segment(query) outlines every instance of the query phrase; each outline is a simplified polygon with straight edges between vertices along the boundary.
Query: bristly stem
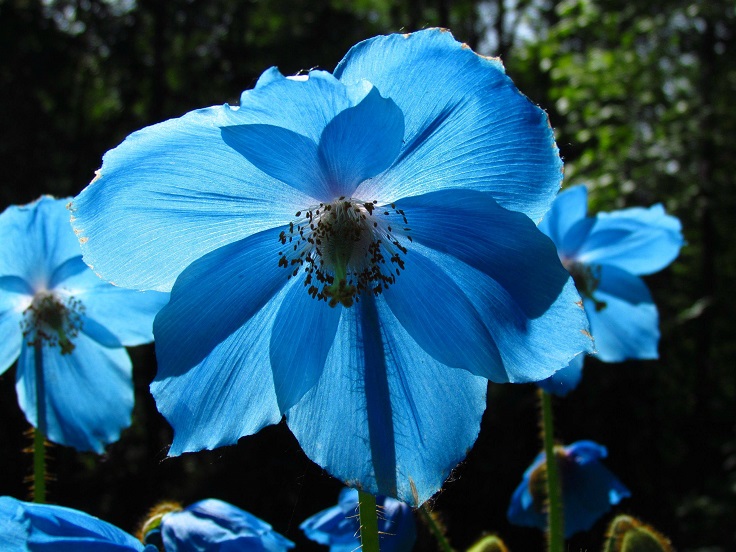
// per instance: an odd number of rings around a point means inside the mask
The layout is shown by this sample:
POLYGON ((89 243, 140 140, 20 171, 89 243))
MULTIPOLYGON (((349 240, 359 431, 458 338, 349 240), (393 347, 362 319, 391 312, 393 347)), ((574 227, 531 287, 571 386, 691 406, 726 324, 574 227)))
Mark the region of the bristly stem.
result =
POLYGON ((37 413, 36 427, 34 431, 34 460, 33 483, 33 501, 36 503, 46 503, 46 460, 45 456, 46 450, 45 444, 46 426, 46 403, 45 382, 43 366, 43 352, 41 343, 34 344, 34 361, 36 392, 36 403, 37 413))
POLYGON ((558 465, 555 454, 554 429, 551 395, 538 388, 541 405, 541 420, 544 449, 546 460, 546 483, 547 491, 548 523, 547 539, 549 552, 564 552, 564 529, 563 506, 558 465))
POLYGON ((362 548, 362 552, 380 552, 379 543, 378 522, 376 502, 376 498, 371 494, 358 489, 359 507, 360 535, 362 548))
POLYGON ((440 549, 444 552, 454 552, 454 550, 450 544, 445 534, 445 532, 442 526, 431 512, 430 512, 425 503, 420 506, 419 511, 421 517, 436 540, 440 549))

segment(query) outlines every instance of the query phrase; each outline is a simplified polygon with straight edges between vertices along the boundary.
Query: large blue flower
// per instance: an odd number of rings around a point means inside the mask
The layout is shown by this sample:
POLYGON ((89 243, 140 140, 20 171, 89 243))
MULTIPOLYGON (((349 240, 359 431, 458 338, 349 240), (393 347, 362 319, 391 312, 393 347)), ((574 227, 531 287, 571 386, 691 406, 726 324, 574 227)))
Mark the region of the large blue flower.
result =
MULTIPOLYGON (((607 456, 607 451, 605 447, 591 441, 579 441, 565 447, 556 447, 556 457, 559 469, 563 501, 563 514, 566 538, 578 532, 587 530, 602 516, 623 499, 630 496, 630 492, 599 460, 607 456)), ((547 528, 546 497, 545 453, 541 452, 535 459, 531 466, 525 471, 522 481, 514 492, 507 514, 510 522, 521 526, 536 527, 543 530, 547 528)))
MULTIPOLYGON (((683 243, 679 219, 665 213, 661 204, 646 208, 629 208, 587 217, 587 191, 585 186, 575 186, 559 194, 539 228, 554 241, 563 264, 574 277, 589 319, 596 349, 595 356, 606 362, 618 362, 628 359, 656 359, 659 338, 658 313, 650 293, 645 284, 638 276, 651 274, 663 269, 676 258, 683 243)), ((580 355, 573 360, 570 365, 539 385, 549 392, 563 396, 576 387, 580 380, 584 356, 580 355)))
MULTIPOLYGON (((358 491, 346 488, 341 491, 337 505, 322 511, 304 521, 300 526, 309 539, 330 547, 330 552, 352 552, 360 547, 360 531, 358 491)), ((378 511, 378 529, 381 537, 380 548, 382 552, 407 552, 412 550, 416 541, 416 525, 411 507, 407 504, 388 497, 380 496, 376 500, 378 511)))
POLYGON ((122 429, 130 425, 134 397, 131 376, 131 363, 124 347, 152 341, 152 322, 155 315, 168 299, 168 294, 155 292, 144 293, 115 287, 100 279, 84 264, 78 241, 69 224, 70 213, 64 205, 69 201, 43 197, 33 203, 20 207, 10 207, 0 215, 0 233, 3 237, 0 258, 0 372, 5 372, 17 358, 16 386, 19 402, 30 424, 40 428, 51 441, 84 450, 103 451, 105 445, 118 439, 122 429))
POLYGON ((486 380, 522 382, 547 378, 590 344, 578 296, 551 243, 533 224, 547 210, 561 182, 561 163, 546 116, 515 89, 497 60, 480 57, 445 31, 434 29, 412 34, 380 37, 355 45, 332 74, 320 71, 289 79, 273 68, 263 74, 253 90, 243 92, 239 107, 211 106, 136 132, 105 156, 96 180, 76 198, 72 207, 86 260, 108 279, 142 289, 172 290, 172 300, 154 321, 159 369, 151 388, 160 410, 175 428, 170 455, 229 444, 285 417, 307 455, 349 485, 417 504, 431 496, 475 441, 485 404, 486 380))
POLYGON ((231 504, 215 499, 207 499, 195 503, 185 508, 168 512, 163 515, 157 528, 146 535, 146 542, 159 541, 166 552, 204 552, 226 550, 240 550, 250 552, 285 552, 295 544, 273 530, 269 524, 249 513, 231 504))
POLYGON ((59 506, 22 502, 10 497, 4 496, 0 498, 0 538, 3 552, 158 552, 154 546, 145 546, 134 537, 114 526, 97 518, 76 510, 59 506))

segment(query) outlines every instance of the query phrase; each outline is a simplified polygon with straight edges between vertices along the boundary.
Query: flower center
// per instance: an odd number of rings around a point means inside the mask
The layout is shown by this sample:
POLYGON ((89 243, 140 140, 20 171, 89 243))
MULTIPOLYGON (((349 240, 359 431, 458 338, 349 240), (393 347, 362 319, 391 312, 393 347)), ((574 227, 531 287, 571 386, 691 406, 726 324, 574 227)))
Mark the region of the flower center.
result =
POLYGON ((36 294, 31 304, 24 313, 23 334, 29 346, 42 345, 44 342, 51 347, 58 345, 61 350, 61 354, 69 354, 74 350, 73 338, 77 336, 82 325, 81 313, 85 312, 81 301, 73 297, 64 298, 52 292, 44 291, 36 294))
MULTIPOLYGON (((546 462, 542 461, 532 472, 529 479, 529 490, 532 497, 532 504, 534 509, 540 513, 546 513, 548 501, 547 496, 547 471, 546 462)), ((572 466, 574 459, 560 446, 555 446, 554 453, 555 459, 557 463, 561 485, 564 487, 565 476, 572 466)))
POLYGON ((596 311, 600 311, 607 307, 606 301, 601 301, 593 296, 600 283, 600 276, 601 270, 600 266, 581 263, 570 259, 561 259, 563 266, 570 274, 580 295, 584 298, 590 299, 594 303, 596 311))
POLYGON ((366 202, 351 198, 341 197, 331 203, 323 204, 295 214, 297 219, 289 225, 289 230, 280 233, 280 243, 288 247, 279 251, 279 265, 290 271, 288 278, 296 277, 302 268, 305 274, 304 285, 313 298, 327 301, 332 308, 340 304, 346 307, 352 306, 362 292, 368 290, 377 295, 394 283, 404 267, 403 257, 408 252, 399 239, 410 240, 405 213, 394 205, 379 207, 376 201, 366 202))

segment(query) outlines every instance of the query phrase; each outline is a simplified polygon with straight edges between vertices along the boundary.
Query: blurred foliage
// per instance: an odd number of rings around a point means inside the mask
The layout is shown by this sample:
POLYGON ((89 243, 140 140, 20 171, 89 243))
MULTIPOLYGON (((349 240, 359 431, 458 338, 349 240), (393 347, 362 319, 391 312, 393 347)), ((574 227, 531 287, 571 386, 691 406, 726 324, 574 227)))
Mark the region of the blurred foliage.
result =
MULTIPOLYGON (((581 387, 557 406, 558 433, 565 442, 592 438, 610 448, 609 466, 634 492, 619 510, 650 521, 670 537, 678 550, 730 551, 736 543, 736 377, 735 302, 736 242, 729 234, 734 229, 736 157, 736 7, 731 0, 565 0, 559 3, 545 0, 240 0, 0 0, 0 159, 3 167, 0 206, 29 202, 44 192, 62 196, 78 193, 92 177, 104 153, 137 128, 207 105, 237 101, 240 91, 251 86, 264 69, 275 64, 287 75, 317 67, 331 70, 352 44, 376 34, 442 25, 483 54, 500 55, 520 89, 549 112, 566 165, 566 184, 587 183, 594 211, 661 202, 682 220, 688 245, 672 268, 647 279, 660 309, 662 324, 661 360, 608 365, 589 360, 581 387)), ((299 521, 334 503, 341 485, 308 461, 284 426, 273 427, 230 448, 165 460, 171 433, 146 391, 156 369, 151 346, 135 349, 137 403, 133 427, 101 458, 56 447, 53 462, 59 479, 50 485, 53 500, 83 509, 130 530, 150 506, 166 497, 188 503, 209 496, 227 499, 264 518, 306 550, 312 546, 298 532, 299 521)), ((472 545, 485 530, 500 534, 511 550, 541 550, 543 535, 506 523, 507 500, 539 447, 532 387, 492 386, 480 440, 434 502, 457 549, 472 545)), ((24 497, 23 417, 16 405, 12 370, 0 377, 1 493, 24 497)), ((570 540, 570 550, 599 548, 605 528, 605 519, 589 533, 570 540)), ((417 549, 432 548, 425 533, 417 549)))

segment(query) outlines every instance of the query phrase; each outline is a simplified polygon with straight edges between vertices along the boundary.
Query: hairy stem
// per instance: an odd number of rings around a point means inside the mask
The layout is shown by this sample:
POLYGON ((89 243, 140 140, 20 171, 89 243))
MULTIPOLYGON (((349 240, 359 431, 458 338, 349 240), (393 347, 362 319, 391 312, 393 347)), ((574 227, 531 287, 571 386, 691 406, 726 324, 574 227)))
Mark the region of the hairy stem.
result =
POLYGON ((551 396, 543 390, 538 389, 541 405, 541 422, 546 463, 546 478, 548 517, 548 524, 547 539, 549 552, 564 552, 564 530, 563 507, 558 465, 555 454, 553 415, 551 396))
POLYGON ((375 496, 359 490, 359 508, 360 534, 362 549, 363 552, 379 552, 378 520, 375 496))

